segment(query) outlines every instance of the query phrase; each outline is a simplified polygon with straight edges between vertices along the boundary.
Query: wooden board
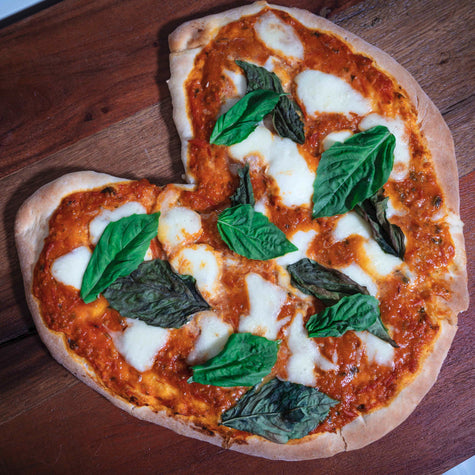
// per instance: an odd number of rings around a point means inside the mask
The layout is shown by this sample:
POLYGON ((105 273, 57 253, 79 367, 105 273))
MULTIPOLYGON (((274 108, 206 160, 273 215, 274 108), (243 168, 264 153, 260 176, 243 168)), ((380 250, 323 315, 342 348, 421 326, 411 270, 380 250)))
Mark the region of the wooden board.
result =
MULTIPOLYGON (((472 392, 474 377, 470 336, 474 330, 472 309, 460 316, 460 328, 436 385, 408 420, 386 437, 364 449, 313 462, 281 463, 250 457, 182 437, 154 425, 137 420, 119 410, 77 380, 51 358, 37 336, 23 296, 23 289, 13 237, 13 220, 22 200, 43 184, 72 170, 92 169, 130 178, 145 177, 159 184, 180 181, 183 170, 179 160, 179 142, 171 118, 171 102, 165 82, 169 75, 167 36, 182 21, 239 4, 231 1, 161 2, 146 0, 109 1, 66 0, 0 31, 0 213, 2 217, 0 239, 0 472, 97 472, 101 471, 203 473, 292 473, 305 470, 315 473, 442 473, 475 453, 475 418, 472 392)), ((441 110, 454 135, 461 182, 462 209, 469 260, 473 255, 475 240, 475 215, 472 204, 475 188, 475 167, 472 157, 474 121, 472 84, 475 20, 470 1, 419 0, 395 1, 303 1, 286 2, 320 13, 391 54, 410 71, 441 110)), ((474 294, 475 286, 471 276, 469 293, 474 294)), ((472 259, 468 274, 474 276, 472 259)))

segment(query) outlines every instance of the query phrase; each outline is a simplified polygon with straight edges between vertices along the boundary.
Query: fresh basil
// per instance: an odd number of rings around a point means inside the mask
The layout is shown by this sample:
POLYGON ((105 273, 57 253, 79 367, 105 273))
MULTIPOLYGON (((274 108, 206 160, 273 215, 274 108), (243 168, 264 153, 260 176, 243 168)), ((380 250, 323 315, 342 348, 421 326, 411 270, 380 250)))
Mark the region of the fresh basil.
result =
POLYGON ((222 351, 216 356, 205 363, 193 367, 193 376, 187 381, 223 387, 246 386, 252 386, 261 382, 262 378, 268 375, 277 361, 279 342, 269 340, 265 338, 248 333, 236 333, 231 335, 222 351))
POLYGON ((251 181, 249 171, 249 164, 247 164, 238 171, 239 184, 234 195, 231 196, 231 201, 233 207, 240 204, 247 204, 254 205, 255 203, 254 195, 251 181))
POLYGON ((354 135, 342 143, 336 143, 322 154, 314 183, 313 206, 313 218, 323 217, 346 213, 367 198, 375 194, 387 181, 393 166, 394 156, 395 138, 385 126, 377 126, 371 129, 354 135))
POLYGON ((221 415, 221 424, 233 428, 261 436, 273 442, 284 444, 291 439, 298 439, 304 437, 328 417, 330 409, 340 402, 331 398, 317 389, 281 380, 275 378, 260 387, 255 387, 250 390, 232 407, 221 415))
POLYGON ((142 262, 137 269, 129 275, 118 279, 104 291, 104 295, 112 308, 116 309, 122 316, 141 320, 150 325, 166 328, 178 328, 188 322, 191 315, 197 312, 209 309, 210 307, 196 288, 194 277, 186 275, 180 275, 173 271, 169 263, 159 259, 142 262))
POLYGON ((338 270, 327 268, 314 261, 307 258, 304 258, 286 267, 291 277, 291 283, 300 290, 321 300, 326 304, 333 304, 339 301, 343 297, 356 294, 368 294, 368 290, 354 281, 338 270))
POLYGON ((368 223, 371 229, 373 237, 384 252, 391 254, 402 259, 404 258, 405 250, 405 236, 399 226, 390 223, 387 218, 387 205, 389 198, 384 196, 384 189, 380 189, 376 194, 371 197, 364 200, 361 204, 356 206, 354 210, 368 223))
POLYGON ((240 142, 247 138, 254 130, 265 115, 271 112, 279 101, 280 95, 274 91, 266 90, 256 90, 248 93, 235 104, 224 114, 219 117, 213 129, 210 139, 210 144, 227 145, 232 145, 240 142))
POLYGON ((236 64, 243 69, 246 74, 247 80, 247 92, 259 89, 271 90, 282 95, 273 112, 273 120, 274 128, 280 136, 289 138, 295 142, 301 144, 305 142, 304 124, 302 120, 303 115, 299 106, 287 95, 285 95, 281 82, 275 73, 267 71, 265 68, 240 60, 235 60, 236 64))
POLYGON ((390 338, 381 320, 378 300, 374 297, 369 295, 356 294, 344 297, 335 304, 329 307, 317 314, 311 316, 306 325, 309 337, 339 337, 348 331, 362 331, 366 330, 387 342, 392 341, 392 346, 398 346, 390 338))
POLYGON ((152 239, 157 235, 158 229, 159 212, 151 215, 143 214, 132 215, 108 224, 100 238, 94 250, 83 277, 80 295, 84 302, 89 303, 95 300, 99 294, 118 278, 129 274, 136 269, 143 260, 152 239))
POLYGON ((229 248, 238 254, 250 259, 259 260, 266 260, 278 257, 287 253, 297 250, 297 247, 288 240, 283 232, 275 225, 263 214, 254 210, 253 206, 249 204, 244 204, 229 208, 220 213, 218 217, 217 224, 218 230, 222 238, 229 248))

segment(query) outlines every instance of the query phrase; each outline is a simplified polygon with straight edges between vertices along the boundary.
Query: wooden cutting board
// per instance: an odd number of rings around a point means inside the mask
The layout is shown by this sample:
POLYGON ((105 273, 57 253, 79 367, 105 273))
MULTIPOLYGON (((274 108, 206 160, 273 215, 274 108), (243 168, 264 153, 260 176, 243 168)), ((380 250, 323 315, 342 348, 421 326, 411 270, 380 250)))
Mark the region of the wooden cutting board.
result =
MULTIPOLYGON (((472 309, 460 316, 460 327, 437 383, 407 421, 381 440, 361 450, 340 454, 330 459, 292 463, 274 462, 243 455, 178 435, 170 431, 138 420, 119 410, 77 380, 53 360, 37 336, 23 296, 23 289, 13 237, 14 217, 23 200, 42 185, 69 171, 91 169, 129 178, 146 177, 158 184, 181 181, 183 170, 179 158, 179 142, 171 117, 171 102, 165 82, 169 76, 167 36, 181 22, 246 2, 220 1, 94 0, 65 0, 39 13, 0 29, 0 208, 2 219, 0 238, 0 473, 36 472, 57 473, 73 472, 236 473, 442 473, 475 453, 473 386, 474 378, 471 333, 474 329, 472 309)), ((454 135, 459 169, 463 216, 469 260, 473 256, 475 219, 472 203, 475 192, 475 166, 472 158, 474 121, 473 72, 475 18, 470 1, 422 0, 388 1, 325 0, 282 2, 324 15, 389 53, 411 72, 440 109, 454 135)), ((475 287, 472 279, 469 284, 472 296, 475 287)))

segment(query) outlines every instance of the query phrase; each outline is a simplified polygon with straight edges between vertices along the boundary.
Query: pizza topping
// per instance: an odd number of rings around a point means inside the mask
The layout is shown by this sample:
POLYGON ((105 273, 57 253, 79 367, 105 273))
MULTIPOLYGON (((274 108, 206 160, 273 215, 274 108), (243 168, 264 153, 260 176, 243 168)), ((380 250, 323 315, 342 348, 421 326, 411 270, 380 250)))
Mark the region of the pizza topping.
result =
POLYGON ((336 143, 341 143, 350 138, 353 134, 351 131, 347 130, 340 130, 342 131, 333 132, 327 135, 322 142, 324 151, 328 150, 330 147, 336 143))
POLYGON ((260 121, 275 108, 281 96, 273 91, 258 89, 248 93, 228 110, 227 112, 219 117, 214 127, 209 140, 211 144, 224 145, 232 145, 243 141, 257 126, 260 121))
POLYGON ((267 12, 256 22, 255 29, 259 38, 267 47, 287 60, 289 56, 298 59, 303 59, 304 53, 304 48, 298 36, 292 26, 285 23, 279 18, 271 12, 267 12))
POLYGON ((157 235, 159 212, 151 215, 133 215, 108 224, 100 238, 86 269, 81 286, 81 298, 87 303, 94 301, 100 293, 119 277, 129 275, 143 261, 152 239, 157 235))
POLYGON ((309 116, 315 116, 322 113, 340 113, 348 115, 352 113, 363 116, 369 113, 372 109, 371 104, 364 96, 354 89, 344 80, 332 74, 328 74, 317 70, 305 70, 296 76, 295 81, 297 85, 297 96, 305 108, 306 112, 309 116))
POLYGON ((277 355, 280 342, 269 340, 263 337, 254 335, 250 333, 234 333, 229 338, 223 350, 217 355, 205 363, 193 367, 193 376, 187 381, 198 383, 224 387, 245 386, 252 386, 260 383, 262 379, 270 373, 277 360, 277 355))
POLYGON ((239 327, 239 332, 243 333, 247 332, 260 335, 271 340, 275 340, 281 327, 289 320, 287 319, 277 319, 287 298, 287 292, 280 287, 268 281, 258 274, 254 273, 249 273, 246 277, 245 281, 249 300, 249 314, 241 317, 239 327))
POLYGON ((195 279, 188 275, 179 275, 172 270, 168 262, 158 259, 141 263, 138 268, 129 275, 117 279, 105 290, 104 295, 111 307, 117 310, 123 317, 136 318, 144 321, 149 325, 167 328, 178 328, 188 322, 191 315, 197 312, 209 309, 209 305, 195 288, 195 279))
POLYGON ((291 207, 300 206, 309 207, 313 190, 314 176, 305 159, 299 151, 298 147, 292 140, 274 135, 265 126, 259 126, 246 140, 230 147, 228 151, 233 158, 240 161, 251 160, 255 159, 264 170, 266 174, 274 180, 277 186, 277 194, 285 206, 291 207))
POLYGON ((409 148, 409 142, 404 123, 401 119, 397 118, 390 119, 373 113, 365 117, 359 124, 359 129, 363 131, 368 130, 377 126, 385 126, 395 138, 394 157, 394 161, 393 170, 391 171, 390 178, 397 181, 404 179, 407 176, 411 155, 409 148))
POLYGON ((187 358, 187 362, 192 365, 201 363, 210 359, 220 353, 227 341, 230 335, 233 331, 233 327, 221 319, 215 312, 208 311, 198 313, 194 318, 195 323, 196 322, 200 332, 197 339, 195 340, 193 348, 187 358))
POLYGON ((247 92, 259 89, 271 90, 280 94, 281 96, 278 103, 273 111, 273 124, 275 129, 280 136, 288 138, 299 144, 303 144, 305 140, 304 124, 302 120, 302 113, 298 105, 293 101, 289 95, 285 94, 281 82, 275 73, 267 71, 266 67, 261 67, 244 61, 236 60, 236 64, 245 71, 247 79, 247 92))
POLYGON ((63 283, 63 284, 71 286, 78 290, 80 289, 84 274, 92 254, 88 246, 80 246, 58 258, 53 263, 51 271, 54 278, 58 281, 63 283))
POLYGON ((295 316, 292 322, 286 330, 287 343, 290 354, 286 367, 287 373, 287 380, 308 386, 315 386, 316 382, 315 373, 315 366, 322 371, 338 371, 338 366, 326 358, 322 355, 318 346, 314 340, 309 338, 303 322, 303 317, 300 313, 295 316))
POLYGON ((317 389, 281 380, 274 378, 264 385, 255 387, 250 390, 240 399, 236 405, 222 414, 221 421, 223 425, 262 436, 271 441, 284 444, 290 440, 304 437, 328 416, 330 409, 339 403, 317 389))
POLYGON ((249 204, 244 204, 229 208, 220 213, 217 223, 218 229, 221 236, 230 249, 238 254, 250 259, 259 260, 268 260, 298 249, 286 238, 285 234, 264 215, 258 212, 249 204))
POLYGON ((313 218, 342 214, 352 209, 363 200, 375 194, 387 181, 393 165, 393 153, 395 140, 386 127, 378 126, 367 131, 354 135, 343 143, 337 143, 323 153, 317 169, 317 175, 314 183, 313 218))
POLYGON ((127 327, 121 332, 110 332, 116 348, 129 364, 139 371, 143 372, 150 369, 153 365, 156 354, 165 346, 169 337, 169 331, 165 329, 148 325, 142 321, 131 319, 126 319, 127 327))
POLYGON ((114 222, 134 214, 146 214, 146 210, 143 205, 135 201, 131 201, 112 210, 103 209, 89 224, 89 228, 90 242, 95 245, 99 240, 105 229, 110 222, 114 222))
POLYGON ((249 163, 244 166, 238 171, 239 181, 239 185, 234 194, 230 198, 232 206, 236 206, 242 204, 248 204, 254 206, 255 204, 255 200, 252 185, 249 172, 249 163))
POLYGON ((307 294, 312 295, 327 304, 331 305, 337 302, 344 297, 356 294, 368 294, 368 290, 351 279, 341 272, 334 269, 327 268, 308 258, 304 258, 295 263, 288 266, 287 269, 291 276, 291 283, 301 291, 307 294))
POLYGON ((384 196, 384 190, 380 189, 375 195, 365 200, 359 205, 355 206, 355 211, 370 225, 373 238, 374 238, 383 251, 403 259, 405 251, 405 236, 399 226, 389 223, 387 215, 387 206, 389 198, 384 196))
POLYGON ((292 252, 280 257, 276 260, 279 265, 284 267, 290 264, 292 264, 306 257, 306 255, 311 244, 317 233, 313 228, 307 231, 300 230, 291 236, 290 240, 299 250, 292 252))
POLYGON ((164 247, 166 251, 172 251, 180 245, 185 244, 197 239, 202 232, 201 218, 199 214, 192 210, 181 206, 178 206, 161 213, 158 228, 158 239, 164 247))
POLYGON ((367 289, 370 295, 375 296, 378 294, 378 288, 375 280, 356 263, 351 264, 343 267, 339 267, 339 271, 341 272, 354 281, 367 289))
POLYGON ((367 331, 365 331, 356 333, 361 342, 364 344, 367 358, 370 363, 374 363, 379 365, 390 366, 394 366, 394 359, 395 351, 393 345, 389 344, 367 331))

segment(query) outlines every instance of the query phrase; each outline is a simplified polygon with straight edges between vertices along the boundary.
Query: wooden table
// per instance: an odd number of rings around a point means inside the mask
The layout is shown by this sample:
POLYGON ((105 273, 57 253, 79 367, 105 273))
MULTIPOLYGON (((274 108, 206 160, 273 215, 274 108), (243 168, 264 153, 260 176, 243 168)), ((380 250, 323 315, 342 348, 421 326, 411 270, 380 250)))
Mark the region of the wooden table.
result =
MULTIPOLYGON (((165 81, 169 76, 167 36, 180 22, 243 3, 223 0, 176 1, 142 0, 66 0, 0 30, 0 204, 2 221, 0 247, 0 473, 24 472, 65 473, 71 472, 238 473, 442 473, 475 453, 473 386, 473 309, 461 315, 459 330, 436 385, 406 422, 381 440, 361 450, 340 454, 330 459, 292 463, 273 462, 243 455, 177 435, 170 431, 136 419, 119 410, 75 378, 53 360, 38 338, 25 302, 13 235, 14 218, 22 201, 38 187, 69 171, 91 169, 131 178, 146 177, 159 184, 180 180, 183 171, 179 158, 179 142, 171 117, 170 98, 165 81)), ((474 121, 473 92, 473 71, 475 19, 471 0, 407 0, 401 1, 297 0, 285 2, 322 14, 391 54, 413 74, 441 111, 453 133, 456 145, 468 255, 473 257, 475 216, 472 205, 475 194, 475 166, 472 158, 474 121)), ((473 296, 473 276, 469 287, 473 296)))

